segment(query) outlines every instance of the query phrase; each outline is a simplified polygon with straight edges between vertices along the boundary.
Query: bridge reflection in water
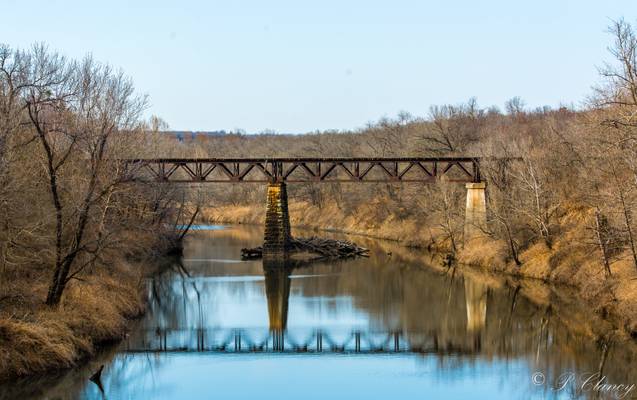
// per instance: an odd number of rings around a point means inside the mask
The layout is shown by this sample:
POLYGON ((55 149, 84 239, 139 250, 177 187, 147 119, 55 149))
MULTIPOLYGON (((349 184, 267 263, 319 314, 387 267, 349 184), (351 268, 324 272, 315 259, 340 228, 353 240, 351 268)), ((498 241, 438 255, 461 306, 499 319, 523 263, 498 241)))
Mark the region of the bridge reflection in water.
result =
POLYGON ((316 329, 310 332, 304 331, 277 330, 263 331, 243 329, 203 329, 181 330, 157 329, 153 331, 145 331, 146 335, 127 342, 126 352, 131 353, 156 352, 205 352, 232 353, 303 353, 326 354, 332 353, 355 354, 403 353, 440 354, 475 354, 476 349, 456 347, 450 344, 440 345, 435 335, 399 332, 387 332, 353 331, 346 334, 316 329))
POLYGON ((291 353, 328 354, 332 353, 355 354, 410 353, 452 355, 470 355, 480 352, 482 339, 481 335, 486 323, 488 289, 486 285, 468 280, 464 281, 467 316, 466 335, 461 335, 462 341, 452 340, 447 336, 436 331, 391 330, 318 328, 308 329, 298 328, 288 329, 288 313, 292 271, 296 268, 289 262, 265 261, 263 267, 269 328, 219 328, 205 327, 203 323, 204 318, 200 315, 201 327, 188 329, 157 327, 153 329, 139 329, 126 341, 124 351, 130 353, 159 352, 209 352, 243 354, 256 353, 291 353))

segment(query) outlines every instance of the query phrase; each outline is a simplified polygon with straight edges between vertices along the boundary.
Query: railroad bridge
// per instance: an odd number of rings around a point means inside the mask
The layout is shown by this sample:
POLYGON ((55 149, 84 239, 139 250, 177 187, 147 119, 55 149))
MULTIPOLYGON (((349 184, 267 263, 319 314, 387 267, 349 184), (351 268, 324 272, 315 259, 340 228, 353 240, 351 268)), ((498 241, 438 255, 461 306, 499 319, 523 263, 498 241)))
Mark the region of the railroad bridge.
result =
POLYGON ((408 182, 430 184, 443 180, 466 185, 467 190, 464 243, 480 236, 486 227, 486 183, 482 180, 480 172, 480 159, 473 157, 444 157, 432 158, 412 157, 390 158, 179 158, 133 159, 125 160, 126 170, 136 178, 168 183, 194 184, 211 183, 249 183, 260 182, 268 185, 266 219, 264 239, 264 256, 286 254, 289 247, 291 234, 288 209, 287 183, 321 183, 330 182, 353 183, 404 183, 408 182))

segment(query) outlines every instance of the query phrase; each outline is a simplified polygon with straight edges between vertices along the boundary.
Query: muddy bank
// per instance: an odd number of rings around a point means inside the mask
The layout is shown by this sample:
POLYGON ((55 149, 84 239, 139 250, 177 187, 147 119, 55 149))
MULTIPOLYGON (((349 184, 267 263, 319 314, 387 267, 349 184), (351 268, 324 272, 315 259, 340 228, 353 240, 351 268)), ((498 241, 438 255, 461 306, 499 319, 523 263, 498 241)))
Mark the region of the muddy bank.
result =
MULTIPOLYGON (((612 323, 619 336, 637 338, 637 273, 627 261, 618 260, 612 266, 613 276, 606 278, 599 258, 585 238, 584 213, 573 212, 562 217, 560 224, 560 234, 550 250, 542 243, 533 244, 520 252, 521 267, 508 259, 506 244, 498 241, 487 241, 459 251, 457 257, 458 262, 477 270, 515 278, 531 278, 542 282, 572 287, 572 296, 582 302, 597 316, 612 323)), ((360 235, 397 242, 401 246, 427 249, 442 253, 448 251, 448 245, 434 222, 389 219, 382 221, 371 221, 364 213, 359 217, 345 215, 337 206, 328 206, 320 209, 301 201, 294 201, 289 204, 290 222, 293 227, 314 229, 360 235)), ((252 224, 264 224, 265 208, 257 205, 244 206, 222 206, 203 208, 201 216, 203 220, 213 223, 252 224)), ((550 305, 551 299, 545 299, 550 305)))

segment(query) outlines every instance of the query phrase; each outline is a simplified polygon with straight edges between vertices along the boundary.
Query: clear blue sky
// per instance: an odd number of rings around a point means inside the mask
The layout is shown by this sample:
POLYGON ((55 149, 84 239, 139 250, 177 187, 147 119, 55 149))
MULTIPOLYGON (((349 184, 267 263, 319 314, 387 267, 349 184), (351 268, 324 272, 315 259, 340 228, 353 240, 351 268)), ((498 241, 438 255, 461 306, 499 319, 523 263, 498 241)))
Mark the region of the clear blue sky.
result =
POLYGON ((174 130, 246 129, 250 133, 270 128, 282 132, 304 132, 317 129, 362 127, 366 122, 404 110, 416 115, 425 115, 430 105, 462 102, 475 95, 481 105, 501 105, 509 98, 520 95, 529 106, 579 104, 590 92, 590 87, 598 81, 596 66, 609 59, 607 48, 611 41, 605 30, 611 19, 623 17, 632 22, 637 21, 637 0, 542 0, 524 1, 426 0, 218 1, 131 1, 0 0, 0 41, 21 48, 40 40, 74 58, 92 52, 95 58, 121 68, 133 78, 139 91, 150 95, 150 113, 164 118, 174 130))

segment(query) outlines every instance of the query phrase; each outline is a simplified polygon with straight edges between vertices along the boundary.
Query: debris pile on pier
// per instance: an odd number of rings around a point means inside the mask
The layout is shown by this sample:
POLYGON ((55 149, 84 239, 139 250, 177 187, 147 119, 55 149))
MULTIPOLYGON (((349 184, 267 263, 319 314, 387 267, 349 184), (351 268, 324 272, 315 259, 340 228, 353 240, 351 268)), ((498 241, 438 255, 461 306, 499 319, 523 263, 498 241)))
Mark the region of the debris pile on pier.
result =
MULTIPOLYGON (((308 238, 293 238, 290 242, 290 253, 308 252, 320 255, 315 259, 338 259, 353 258, 359 256, 368 257, 369 249, 361 247, 352 242, 340 240, 314 237, 308 238)), ((245 248, 241 249, 241 256, 243 260, 252 259, 257 259, 263 257, 263 248, 260 246, 255 248, 245 248)))
POLYGON ((318 254, 326 258, 347 258, 359 256, 368 257, 369 250, 359 246, 352 242, 332 239, 313 237, 308 238, 293 238, 291 241, 293 248, 299 251, 307 251, 318 254))

